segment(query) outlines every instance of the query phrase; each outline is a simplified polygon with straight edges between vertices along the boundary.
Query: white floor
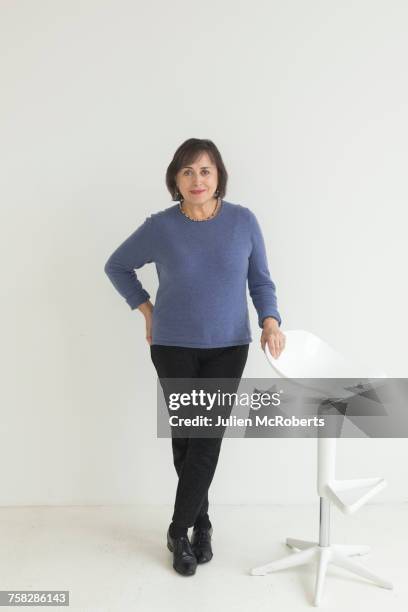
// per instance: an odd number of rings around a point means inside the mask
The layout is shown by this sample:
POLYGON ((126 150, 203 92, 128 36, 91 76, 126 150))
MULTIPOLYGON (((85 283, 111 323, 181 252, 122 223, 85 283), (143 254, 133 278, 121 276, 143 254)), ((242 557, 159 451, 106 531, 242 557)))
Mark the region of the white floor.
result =
MULTIPOLYGON (((264 576, 250 576, 250 569, 283 556, 290 551, 284 544, 286 536, 310 540, 318 539, 318 504, 311 506, 211 506, 211 516, 214 527, 213 542, 214 557, 210 563, 198 566, 197 573, 191 577, 180 576, 172 569, 172 556, 164 543, 172 508, 163 506, 72 507, 0 507, 0 590, 70 590, 70 608, 46 607, 51 610, 61 609, 111 612, 168 610, 177 612, 240 611, 260 612, 308 610, 312 608, 315 575, 313 566, 288 569, 264 576)), ((394 591, 383 589, 340 568, 329 566, 321 609, 356 611, 363 605, 369 610, 405 611, 408 607, 408 567, 406 551, 408 542, 408 504, 386 505, 369 504, 349 518, 333 508, 331 520, 332 543, 366 544, 372 546, 371 554, 356 559, 394 583, 394 591)))

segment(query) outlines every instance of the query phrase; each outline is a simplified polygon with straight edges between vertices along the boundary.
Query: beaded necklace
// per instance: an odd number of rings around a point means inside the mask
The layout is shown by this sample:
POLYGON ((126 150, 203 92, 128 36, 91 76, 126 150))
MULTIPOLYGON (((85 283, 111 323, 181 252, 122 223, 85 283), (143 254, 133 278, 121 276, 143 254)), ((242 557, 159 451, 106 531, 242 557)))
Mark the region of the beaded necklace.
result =
POLYGON ((220 198, 217 198, 217 201, 214 209, 210 216, 204 219, 195 219, 191 217, 183 210, 181 201, 179 204, 179 208, 182 213, 189 219, 193 221, 201 222, 202 221, 206 221, 212 218, 216 215, 216 211, 218 210, 220 202, 220 198))

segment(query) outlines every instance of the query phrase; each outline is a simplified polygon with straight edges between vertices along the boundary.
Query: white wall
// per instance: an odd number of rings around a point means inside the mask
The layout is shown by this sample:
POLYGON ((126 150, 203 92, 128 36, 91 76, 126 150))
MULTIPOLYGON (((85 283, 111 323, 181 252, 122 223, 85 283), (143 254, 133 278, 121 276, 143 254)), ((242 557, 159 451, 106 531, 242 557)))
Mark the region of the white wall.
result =
MULTIPOLYGON (((164 173, 176 148, 188 137, 210 138, 219 146, 231 178, 226 199, 252 208, 262 225, 283 321, 282 330, 304 328, 316 333, 345 353, 380 363, 390 376, 407 377, 406 271, 408 92, 406 71, 408 7, 404 1, 256 1, 218 0, 195 4, 185 0, 149 3, 132 0, 38 0, 1 3, 1 185, 3 250, 1 279, 3 372, 0 436, 1 504, 45 504, 172 503, 176 484, 169 439, 156 439, 155 372, 144 335, 144 320, 139 311, 132 312, 110 283, 103 270, 108 255, 151 213, 172 205, 164 184, 164 173)), ((217 503, 310 502, 315 501, 315 440, 225 440, 209 499, 217 503)), ((407 500, 407 440, 341 440, 339 455, 339 476, 385 475, 391 483, 374 501, 407 500)), ((260 348, 255 310, 248 296, 254 335, 244 376, 268 376, 272 373, 260 348)), ((157 283, 154 264, 140 270, 140 278, 154 299, 157 283)))

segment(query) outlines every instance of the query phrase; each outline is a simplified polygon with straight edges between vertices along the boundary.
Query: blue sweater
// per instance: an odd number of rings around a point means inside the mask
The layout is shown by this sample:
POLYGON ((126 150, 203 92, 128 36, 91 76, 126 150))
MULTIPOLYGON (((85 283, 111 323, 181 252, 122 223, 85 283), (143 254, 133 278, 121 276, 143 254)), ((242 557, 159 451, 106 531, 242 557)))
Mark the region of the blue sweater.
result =
POLYGON ((184 215, 177 204, 150 215, 109 257, 104 269, 113 285, 133 310, 150 298, 150 294, 144 289, 135 272, 145 264, 155 262, 159 283, 153 310, 152 331, 152 344, 157 344, 199 348, 212 348, 248 344, 252 341, 248 312, 246 289, 247 280, 250 295, 258 315, 258 324, 261 329, 264 317, 273 316, 281 325, 281 318, 278 311, 274 284, 269 273, 264 241, 259 224, 253 212, 244 206, 222 200, 221 207, 215 217, 206 221, 192 221, 184 215))

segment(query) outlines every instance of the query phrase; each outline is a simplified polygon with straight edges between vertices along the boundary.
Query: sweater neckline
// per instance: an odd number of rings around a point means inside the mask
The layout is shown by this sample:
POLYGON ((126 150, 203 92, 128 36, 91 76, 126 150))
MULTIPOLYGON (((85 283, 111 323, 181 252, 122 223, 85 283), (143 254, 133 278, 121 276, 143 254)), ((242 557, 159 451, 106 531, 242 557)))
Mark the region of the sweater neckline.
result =
POLYGON ((183 218, 185 222, 190 223, 197 225, 202 225, 210 223, 216 221, 222 214, 225 207, 224 202, 225 202, 222 198, 220 201, 220 207, 218 213, 213 217, 209 219, 200 221, 195 220, 191 219, 185 215, 183 213, 180 209, 179 204, 180 203, 176 204, 177 211, 179 215, 179 216, 183 218))

